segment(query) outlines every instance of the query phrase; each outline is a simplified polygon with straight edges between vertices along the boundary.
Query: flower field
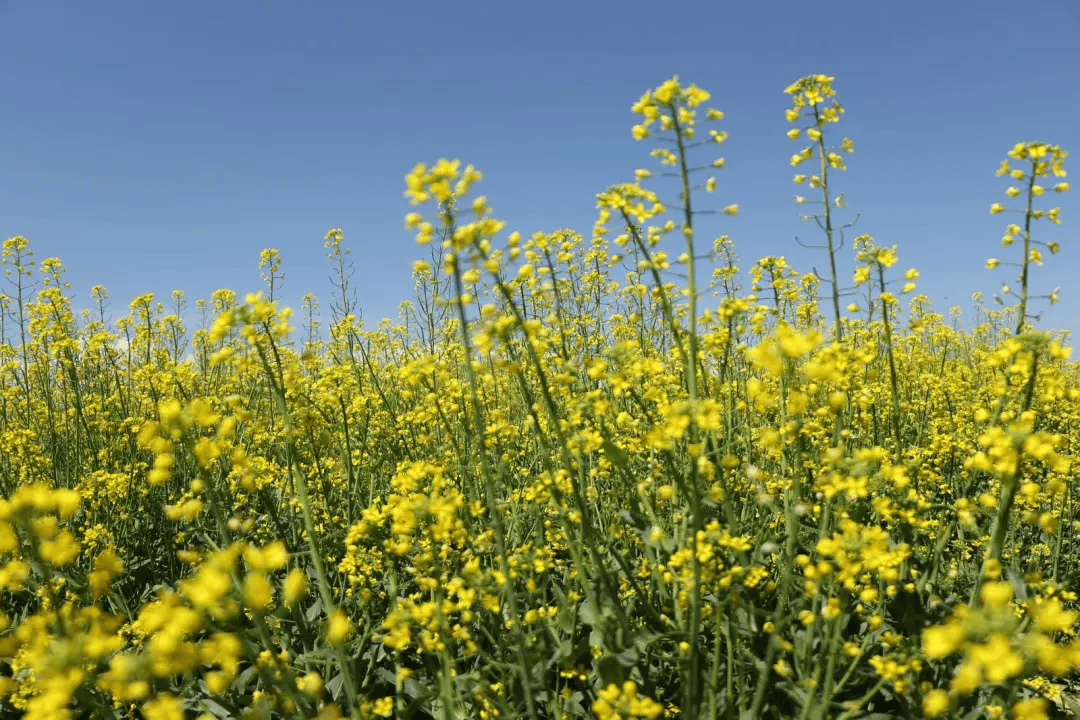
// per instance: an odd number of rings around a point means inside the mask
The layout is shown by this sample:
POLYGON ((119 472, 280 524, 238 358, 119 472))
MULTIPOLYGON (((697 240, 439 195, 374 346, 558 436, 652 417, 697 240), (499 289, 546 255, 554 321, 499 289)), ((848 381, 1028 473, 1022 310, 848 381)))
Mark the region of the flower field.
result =
POLYGON ((839 189, 855 143, 837 132, 844 115, 829 77, 813 74, 787 88, 796 203, 819 227, 824 275, 803 274, 775 256, 742 267, 732 239, 698 234, 740 208, 716 199, 726 132, 707 91, 669 79, 637 100, 633 136, 652 151, 634 180, 597 194, 597 222, 590 232, 507 233, 480 189, 480 171, 450 160, 418 165, 406 176, 407 227, 417 233, 416 294, 397 322, 364 327, 350 282, 350 255, 341 230, 327 232, 325 246, 337 286, 330 321, 321 326, 312 294, 297 317, 279 303, 282 263, 276 249, 262 253, 263 292, 243 297, 224 289, 189 312, 184 296, 135 298, 126 317, 108 320, 106 291, 96 286, 93 309, 76 309, 59 259, 36 260, 27 238, 4 241, 0 376, 0 716, 30 718, 600 718, 832 719, 1069 717, 1077 705, 1080 492, 1072 493, 1080 458, 1080 373, 1061 334, 1035 330, 1036 309, 1058 295, 1038 287, 1038 265, 1060 249, 1039 232, 1062 219, 1052 200, 1067 190, 1064 150, 1046 143, 1018 143, 1001 162, 1003 250, 986 265, 1015 267, 1019 278, 965 326, 934 311, 898 250, 862 234, 843 244, 851 218, 839 189))

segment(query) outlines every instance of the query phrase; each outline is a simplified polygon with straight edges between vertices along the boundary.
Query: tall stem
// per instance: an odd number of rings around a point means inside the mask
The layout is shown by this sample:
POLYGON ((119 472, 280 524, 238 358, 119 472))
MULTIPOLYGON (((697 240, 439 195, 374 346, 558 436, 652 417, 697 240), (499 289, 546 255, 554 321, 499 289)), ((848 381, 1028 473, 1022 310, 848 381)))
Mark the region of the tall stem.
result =
MULTIPOLYGON (((818 143, 824 213, 824 228, 829 256, 832 290, 832 300, 835 323, 834 331, 837 342, 841 342, 843 335, 839 299, 839 291, 838 276, 836 266, 836 248, 834 244, 830 199, 827 180, 828 165, 823 133, 818 138, 818 143)), ((820 114, 816 105, 814 107, 815 127, 821 128, 820 114)))
POLYGON ((1015 335, 1019 335, 1022 331, 1027 318, 1028 290, 1030 259, 1032 208, 1034 195, 1033 190, 1036 176, 1033 163, 1029 181, 1025 214, 1025 223, 1023 237, 1023 247, 1022 270, 1020 279, 1021 293, 1015 335))

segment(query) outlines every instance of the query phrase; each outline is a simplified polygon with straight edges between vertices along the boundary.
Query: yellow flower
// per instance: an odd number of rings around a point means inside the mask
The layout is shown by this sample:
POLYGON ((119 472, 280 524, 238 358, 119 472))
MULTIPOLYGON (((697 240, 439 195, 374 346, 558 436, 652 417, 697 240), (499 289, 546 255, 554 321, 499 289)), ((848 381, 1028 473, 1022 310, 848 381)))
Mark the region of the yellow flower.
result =
POLYGON ((711 96, 709 92, 692 84, 685 91, 687 105, 692 108, 697 107, 701 104, 708 101, 711 96))
POLYGON ((142 705, 143 716, 148 720, 184 720, 184 709, 181 700, 177 697, 167 693, 162 693, 142 705))
POLYGON ((185 581, 181 585, 183 592, 197 608, 210 608, 216 605, 230 587, 230 579, 228 573, 221 569, 210 565, 204 565, 193 577, 185 581))
POLYGON ((956 623, 951 623, 941 626, 934 626, 924 629, 922 633, 922 641, 923 651, 926 657, 933 659, 944 658, 957 650, 963 640, 964 635, 962 627, 956 623))
POLYGON ((54 489, 51 494, 51 500, 55 505, 57 512, 61 519, 67 520, 71 518, 78 509, 82 501, 79 492, 69 489, 54 489))
POLYGON ((1059 597, 1054 597, 1036 606, 1034 612, 1035 624, 1038 629, 1047 632, 1065 632, 1070 630, 1077 620, 1077 612, 1065 610, 1059 597))
POLYGON ((92 595, 96 599, 106 592, 113 578, 122 572, 123 564, 121 559, 112 548, 107 548, 94 559, 89 579, 92 595))
POLYGON ((965 662, 958 667, 954 676, 950 684, 951 688, 963 695, 969 695, 976 690, 982 679, 982 675, 981 668, 977 665, 965 662))
POLYGON ((350 637, 353 631, 353 627, 347 616, 341 609, 333 611, 329 619, 327 625, 327 641, 334 645, 341 645, 350 637))
POLYGON ((637 685, 632 681, 627 681, 621 686, 611 684, 598 692, 598 698, 593 704, 591 710, 601 720, 652 720, 660 716, 663 712, 663 706, 647 697, 637 695, 637 685))
POLYGON ((223 671, 210 671, 203 676, 211 695, 215 696, 220 695, 226 691, 231 685, 232 679, 229 674, 223 671))
POLYGON ((288 560, 288 552, 283 541, 277 540, 261 548, 249 545, 244 551, 244 557, 248 564, 253 570, 265 572, 283 568, 288 560))
POLYGON ((251 572, 245 578, 243 584, 243 595, 245 603, 248 607, 258 612, 264 611, 271 603, 273 596, 273 589, 265 574, 261 572, 251 572))
POLYGON ((74 535, 69 530, 64 530, 55 539, 43 541, 40 546, 39 551, 43 559, 55 566, 60 567, 70 564, 78 555, 80 551, 80 546, 74 535))
POLYGON ((783 370, 783 360, 774 343, 762 343, 749 350, 748 353, 754 366, 762 368, 771 375, 779 377, 783 370))
POLYGON ((653 96, 658 103, 665 105, 672 103, 675 98, 676 93, 680 92, 680 87, 677 75, 660 85, 655 91, 653 96))
POLYGON ((1001 609, 1010 603, 1013 597, 1013 592, 1011 584, 1006 582, 987 582, 980 590, 980 595, 984 603, 991 608, 996 609, 1001 609))
POLYGON ((1046 720, 1048 716, 1047 711, 1047 701, 1043 698, 1029 698, 1018 702, 1012 706, 1012 715, 1015 720, 1046 720))
POLYGON ((948 694, 945 690, 939 689, 934 689, 924 696, 922 704, 923 716, 929 718, 934 718, 939 716, 948 710, 951 704, 948 694))
POLYGON ((297 678, 297 688, 305 694, 311 697, 316 697, 323 691, 324 685, 322 676, 318 672, 312 671, 305 674, 303 677, 297 678))
POLYGON ((309 583, 305 572, 299 568, 293 568, 288 574, 285 581, 283 595, 286 604, 291 606, 297 602, 307 594, 309 583))
POLYGON ((1006 636, 1001 633, 995 633, 986 644, 974 645, 969 652, 968 657, 970 662, 980 666, 984 669, 986 680, 991 683, 997 684, 1017 675, 1023 670, 1024 662, 1022 657, 1012 649, 1011 644, 1006 636))

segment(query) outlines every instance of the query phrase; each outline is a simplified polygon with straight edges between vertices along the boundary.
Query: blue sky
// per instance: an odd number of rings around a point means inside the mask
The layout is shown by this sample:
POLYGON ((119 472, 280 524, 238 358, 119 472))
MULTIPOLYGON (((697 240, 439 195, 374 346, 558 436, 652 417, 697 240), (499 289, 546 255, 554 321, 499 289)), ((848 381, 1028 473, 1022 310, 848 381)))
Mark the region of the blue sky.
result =
MULTIPOLYGON (((136 294, 183 289, 191 301, 224 286, 242 292, 259 289, 259 250, 276 247, 284 258, 286 302, 297 305, 303 292, 316 292, 328 319, 331 291, 323 234, 340 226, 355 258, 357 295, 369 326, 411 295, 410 261, 425 254, 403 227, 403 176, 416 162, 448 157, 475 164, 486 176, 479 187, 511 230, 591 229, 597 192, 653 164, 646 145, 631 140, 631 103, 674 73, 711 91, 730 135, 714 205, 740 204, 741 215, 716 221, 708 230, 731 234, 746 269, 760 256, 784 254, 799 271, 828 266, 824 255, 800 249, 793 238, 817 239, 797 215, 789 156, 801 146, 786 140, 784 86, 807 73, 829 73, 847 112, 836 130, 854 139, 856 151, 837 180, 862 231, 899 248, 900 265, 921 270, 920 291, 930 295, 938 312, 959 304, 968 314, 975 289, 992 295, 1015 271, 982 269, 986 257, 1011 258, 997 243, 1008 218, 987 213, 1008 184, 993 173, 1015 141, 1044 140, 1074 152, 1065 165, 1080 172, 1080 5, 1074 0, 980 0, 683 2, 668 8, 656 2, 340 2, 284 3, 228 0, 186 2, 1 0, 0 236, 26 235, 39 258, 60 256, 81 308, 92 284, 106 285, 117 317, 136 294)), ((1080 328, 1080 204, 1076 189, 1059 197, 1064 224, 1037 223, 1038 237, 1060 241, 1063 251, 1034 274, 1033 286, 1044 293, 1061 285, 1062 301, 1044 314, 1042 326, 1080 328)), ((850 254, 840 266, 850 278, 850 254)))

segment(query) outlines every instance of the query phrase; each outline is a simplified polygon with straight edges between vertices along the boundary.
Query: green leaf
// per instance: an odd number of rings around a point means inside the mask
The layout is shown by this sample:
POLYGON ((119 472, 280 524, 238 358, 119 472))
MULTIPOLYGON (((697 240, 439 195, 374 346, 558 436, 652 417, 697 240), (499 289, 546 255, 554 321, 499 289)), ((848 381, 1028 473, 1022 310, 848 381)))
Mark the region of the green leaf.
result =
POLYGON ((611 440, 604 438, 602 447, 605 458, 611 463, 617 467, 624 470, 628 469, 630 456, 628 452, 614 444, 611 440))
POLYGON ((237 713, 237 708, 228 709, 215 700, 208 697, 204 697, 199 701, 203 709, 208 711, 214 714, 218 717, 234 717, 237 713))
POLYGON ((621 666, 628 669, 635 667, 639 660, 639 654, 637 648, 633 647, 628 647, 619 652, 612 655, 621 666))
POLYGON ((610 655, 606 655, 598 660, 595 666, 596 673, 600 680, 602 688, 612 684, 621 685, 628 679, 629 671, 616 657, 610 655))
POLYGON ((237 692, 242 692, 246 690, 252 680, 256 675, 257 671, 257 667, 252 665, 241 672, 232 685, 233 690, 237 692))
POLYGON ((325 683, 325 688, 336 701, 340 695, 344 681, 344 675, 339 673, 325 683))
POLYGON ((602 625, 602 615, 598 615, 593 609, 587 598, 579 606, 578 614, 584 624, 597 628, 602 625))
POLYGON ((560 609, 556 617, 557 622, 561 630, 565 633, 572 634, 576 626, 576 620, 574 611, 564 605, 560 605, 560 609))

